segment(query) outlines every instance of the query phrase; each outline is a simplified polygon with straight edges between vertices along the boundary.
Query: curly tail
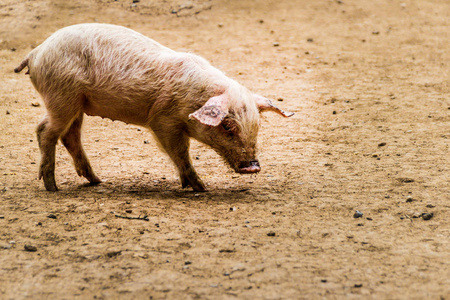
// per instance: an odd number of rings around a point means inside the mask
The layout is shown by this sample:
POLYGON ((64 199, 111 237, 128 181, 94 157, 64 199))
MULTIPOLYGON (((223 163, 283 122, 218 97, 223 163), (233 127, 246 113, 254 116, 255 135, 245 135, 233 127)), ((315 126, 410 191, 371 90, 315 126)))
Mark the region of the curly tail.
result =
MULTIPOLYGON (((16 73, 17 73, 21 72, 24 68, 28 66, 29 59, 27 58, 23 60, 20 65, 15 68, 14 71, 16 73)), ((24 74, 29 74, 29 71, 28 71, 24 74)))

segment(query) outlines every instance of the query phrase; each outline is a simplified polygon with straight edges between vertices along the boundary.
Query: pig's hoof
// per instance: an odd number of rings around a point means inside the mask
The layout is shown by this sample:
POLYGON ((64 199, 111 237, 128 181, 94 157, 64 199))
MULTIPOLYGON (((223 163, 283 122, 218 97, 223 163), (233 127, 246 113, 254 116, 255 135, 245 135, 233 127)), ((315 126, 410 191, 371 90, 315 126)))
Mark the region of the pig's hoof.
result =
POLYGON ((59 190, 58 189, 56 185, 57 184, 50 184, 44 183, 45 187, 47 191, 55 192, 59 190))
POLYGON ((189 184, 193 189, 196 192, 205 192, 206 190, 206 188, 203 182, 199 180, 200 181, 192 182, 189 184))
POLYGON ((44 185, 47 191, 51 191, 54 192, 58 191, 58 190, 54 176, 54 174, 47 174, 43 172, 42 176, 44 183, 44 185))
POLYGON ((101 179, 100 181, 93 181, 88 183, 89 186, 95 186, 100 184, 101 183, 102 183, 101 179))
POLYGON ((195 189, 193 186, 193 190, 196 192, 206 192, 206 188, 203 186, 199 187, 195 187, 195 189))
POLYGON ((96 176, 92 178, 88 178, 90 186, 91 185, 97 185, 103 182, 102 181, 101 179, 100 179, 96 176))
POLYGON ((182 188, 187 188, 185 187, 190 186, 192 187, 194 191, 198 192, 202 192, 206 191, 206 188, 204 184, 201 180, 196 180, 182 179, 182 188))

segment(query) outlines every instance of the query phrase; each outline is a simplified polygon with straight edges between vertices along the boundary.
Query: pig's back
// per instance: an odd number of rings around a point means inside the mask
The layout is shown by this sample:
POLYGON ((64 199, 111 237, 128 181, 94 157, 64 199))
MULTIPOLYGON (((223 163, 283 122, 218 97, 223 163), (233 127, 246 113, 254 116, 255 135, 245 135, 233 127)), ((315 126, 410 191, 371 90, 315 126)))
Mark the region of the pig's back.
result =
POLYGON ((56 97, 77 97, 85 99, 85 112, 127 122, 140 124, 146 121, 148 112, 153 104, 154 98, 160 87, 156 85, 154 77, 161 65, 160 60, 164 57, 177 56, 176 52, 132 30, 119 26, 103 24, 81 24, 67 27, 57 31, 29 54, 30 78, 37 90, 43 95, 44 101, 49 108, 48 101, 56 97))
POLYGON ((56 32, 37 48, 31 52, 29 65, 32 77, 45 76, 49 78, 36 78, 40 83, 49 80, 57 80, 61 77, 70 78, 79 84, 88 84, 93 88, 97 89, 106 84, 112 84, 113 79, 119 82, 131 78, 135 79, 147 71, 157 57, 164 54, 175 53, 171 49, 167 48, 147 37, 130 29, 120 26, 104 24, 80 24, 64 28, 56 32))
POLYGON ((190 106, 186 101, 197 101, 204 102, 217 91, 217 87, 227 85, 230 80, 220 71, 213 67, 204 59, 192 54, 176 52, 135 31, 120 26, 103 24, 82 24, 66 27, 56 32, 32 52, 28 56, 31 79, 37 90, 46 98, 59 94, 80 96, 83 100, 84 111, 88 114, 101 116, 137 124, 145 124, 154 113, 176 103, 181 105, 190 106), (156 101, 157 105, 153 108, 156 101))

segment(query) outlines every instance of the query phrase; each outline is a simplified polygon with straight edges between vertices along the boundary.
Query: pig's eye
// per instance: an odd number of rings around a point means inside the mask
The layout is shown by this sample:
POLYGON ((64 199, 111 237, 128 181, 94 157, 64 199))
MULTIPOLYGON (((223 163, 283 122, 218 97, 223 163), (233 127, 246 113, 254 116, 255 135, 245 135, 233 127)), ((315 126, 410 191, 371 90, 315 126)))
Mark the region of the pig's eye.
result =
POLYGON ((226 131, 230 131, 231 129, 227 124, 223 123, 222 122, 222 126, 226 131))

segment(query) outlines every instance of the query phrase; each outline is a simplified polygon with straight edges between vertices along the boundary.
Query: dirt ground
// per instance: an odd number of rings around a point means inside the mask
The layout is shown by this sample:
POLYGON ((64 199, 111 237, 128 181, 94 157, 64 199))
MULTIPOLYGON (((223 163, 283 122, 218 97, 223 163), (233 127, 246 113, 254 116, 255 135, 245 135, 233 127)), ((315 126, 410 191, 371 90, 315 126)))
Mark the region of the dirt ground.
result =
POLYGON ((450 299, 450 56, 449 37, 450 3, 446 0, 346 0, 190 1, 74 0, 0 0, 0 299, 292 299, 450 299), (297 114, 288 120, 267 112, 259 135, 261 171, 258 175, 238 175, 229 170, 214 151, 194 141, 191 152, 195 165, 209 191, 201 194, 182 189, 173 166, 145 129, 96 117, 85 118, 83 142, 95 171, 105 182, 97 186, 87 186, 84 179, 78 177, 62 144, 57 146, 56 177, 61 191, 48 193, 37 177, 40 156, 34 130, 45 110, 27 75, 12 72, 26 54, 58 28, 82 22, 113 23, 130 27, 173 49, 197 53, 257 93, 279 100, 278 105, 297 114), (145 220, 119 218, 115 215, 149 218, 145 220), (359 218, 353 217, 357 210, 364 214, 359 218))

